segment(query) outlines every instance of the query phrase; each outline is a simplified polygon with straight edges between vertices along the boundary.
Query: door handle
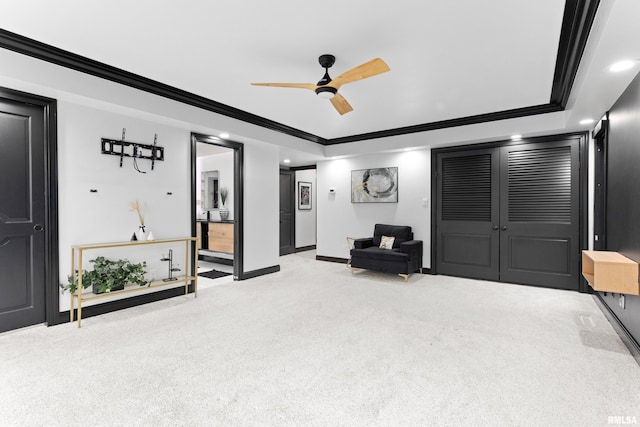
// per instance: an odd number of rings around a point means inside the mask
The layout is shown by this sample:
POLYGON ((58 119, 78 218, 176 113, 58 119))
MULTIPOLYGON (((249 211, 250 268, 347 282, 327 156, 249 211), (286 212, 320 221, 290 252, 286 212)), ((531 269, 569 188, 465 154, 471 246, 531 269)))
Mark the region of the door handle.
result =
POLYGON ((492 228, 494 231, 499 229, 500 228, 496 225, 495 224, 492 228))
POLYGON ((45 228, 40 224, 35 224, 33 228, 34 230, 39 232, 43 230, 45 228))
POLYGON ((503 231, 507 231, 507 226, 503 226, 502 229, 503 231))

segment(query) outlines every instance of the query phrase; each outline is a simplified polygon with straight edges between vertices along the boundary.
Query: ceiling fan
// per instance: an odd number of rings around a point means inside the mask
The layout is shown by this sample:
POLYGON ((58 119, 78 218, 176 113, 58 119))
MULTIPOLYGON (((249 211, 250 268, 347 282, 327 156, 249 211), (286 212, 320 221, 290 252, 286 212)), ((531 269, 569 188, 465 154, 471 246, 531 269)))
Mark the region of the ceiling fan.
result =
POLYGON ((353 110, 351 106, 342 95, 338 93, 338 89, 344 84, 360 80, 386 72, 390 70, 387 64, 379 57, 358 66, 344 73, 332 80, 328 73, 328 69, 335 63, 335 56, 328 54, 319 56, 319 63, 325 69, 325 73, 321 80, 316 84, 308 83, 250 83, 256 86, 265 86, 295 88, 300 88, 312 90, 319 96, 324 98, 328 98, 337 111, 342 115, 353 110))

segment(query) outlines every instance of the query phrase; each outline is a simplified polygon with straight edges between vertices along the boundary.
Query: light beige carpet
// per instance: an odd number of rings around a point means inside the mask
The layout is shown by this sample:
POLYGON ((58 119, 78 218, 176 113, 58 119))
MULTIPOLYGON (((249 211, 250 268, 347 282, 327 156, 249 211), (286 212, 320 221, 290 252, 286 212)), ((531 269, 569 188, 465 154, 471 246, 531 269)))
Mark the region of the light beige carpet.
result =
POLYGON ((401 278, 365 271, 352 275, 345 265, 314 261, 314 251, 281 257, 281 272, 249 280, 202 287, 198 298, 180 297, 84 320, 81 330, 69 324, 48 328, 41 326, 0 335, 0 426, 174 426, 255 426, 324 426, 528 425, 605 426, 611 416, 640 416, 640 370, 589 295, 522 286, 427 275, 413 275, 407 284, 401 278))

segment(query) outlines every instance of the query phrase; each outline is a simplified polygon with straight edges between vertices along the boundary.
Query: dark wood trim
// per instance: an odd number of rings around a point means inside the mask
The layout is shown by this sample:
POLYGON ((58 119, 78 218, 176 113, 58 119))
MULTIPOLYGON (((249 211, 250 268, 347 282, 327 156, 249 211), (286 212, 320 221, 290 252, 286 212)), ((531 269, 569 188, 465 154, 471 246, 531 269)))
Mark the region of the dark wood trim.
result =
POLYGON ((0 47, 78 71, 154 94, 252 124, 323 145, 331 145, 428 131, 555 112, 565 109, 600 0, 567 0, 564 12, 554 75, 549 103, 478 115, 354 135, 339 138, 327 139, 206 98, 141 76, 55 47, 5 30, 0 29, 0 47))
POLYGON ((11 89, 0 87, 0 97, 19 102, 32 104, 43 108, 44 117, 45 159, 44 169, 46 198, 47 202, 45 208, 45 231, 46 235, 45 250, 45 293, 45 321, 48 326, 58 324, 59 310, 59 244, 58 211, 57 134, 57 100, 11 89))
MULTIPOLYGON (((158 301, 184 295, 184 286, 179 287, 121 299, 99 304, 88 306, 82 308, 82 319, 112 312, 158 301)), ((57 324, 69 322, 69 310, 61 312, 57 315, 57 324)), ((189 285, 189 293, 193 293, 193 284, 189 285)), ((74 316, 77 320, 77 309, 74 316)))
POLYGON ((599 4, 600 0, 566 0, 565 6, 554 75, 550 99, 550 103, 565 109, 578 69, 599 4))
POLYGON ((325 139, 312 134, 221 103, 147 78, 73 53, 5 30, 0 28, 0 47, 48 62, 101 78, 183 103, 272 130, 317 143, 323 144, 325 139))
MULTIPOLYGON (((579 139, 578 143, 579 149, 579 196, 579 243, 580 253, 577 255, 580 260, 579 262, 580 272, 582 268, 581 261, 581 253, 583 249, 589 249, 589 243, 588 215, 589 211, 589 190, 588 186, 589 172, 589 159, 588 142, 589 136, 588 131, 578 135, 579 139)), ((592 293, 592 289, 589 285, 584 277, 579 273, 579 284, 578 291, 584 293, 592 293)))
MULTIPOLYGON (((196 151, 198 142, 226 147, 234 150, 234 215, 235 219, 234 224, 234 280, 241 280, 244 276, 244 251, 243 247, 244 237, 244 144, 237 142, 221 139, 214 136, 191 132, 191 202, 192 236, 196 237, 196 196, 195 192, 196 186, 196 151)), ((191 267, 195 272, 195 259, 191 267)))
POLYGON ((309 170, 313 170, 317 169, 317 165, 308 165, 304 166, 290 167, 289 170, 294 171, 309 170))
POLYGON ((321 261, 331 262, 338 263, 347 264, 349 259, 345 258, 331 257, 328 256, 316 255, 316 260, 321 261))
POLYGON ((314 250, 316 249, 316 245, 308 245, 310 246, 298 247, 300 248, 295 248, 294 252, 296 253, 301 252, 312 250, 314 250))
POLYGON ((640 345, 634 338, 623 324, 602 298, 602 297, 599 293, 595 293, 593 297, 598 306, 620 338, 628 349, 638 364, 640 365, 640 345))
POLYGON ((332 145, 401 135, 469 125, 516 118, 562 111, 562 107, 554 104, 544 104, 541 105, 514 109, 459 118, 421 124, 380 131, 366 133, 327 140, 324 145, 332 145))
POLYGON ((606 226, 607 218, 607 194, 608 188, 607 184, 608 168, 608 132, 609 122, 607 113, 603 119, 599 121, 594 130, 592 135, 594 142, 594 182, 595 186, 594 191, 594 235, 598 235, 598 240, 593 242, 593 246, 594 250, 606 250, 607 234, 606 226))
POLYGON ((430 265, 432 274, 437 274, 437 259, 436 255, 437 247, 437 213, 438 209, 437 186, 438 182, 436 181, 439 179, 437 165, 437 155, 439 151, 437 149, 431 151, 431 204, 430 202, 431 208, 430 216, 431 220, 430 249, 430 265))
POLYGON ((247 272, 244 273, 241 279, 242 280, 250 279, 253 278, 273 273, 280 271, 280 267, 279 265, 275 265, 275 266, 268 267, 260 269, 247 272))

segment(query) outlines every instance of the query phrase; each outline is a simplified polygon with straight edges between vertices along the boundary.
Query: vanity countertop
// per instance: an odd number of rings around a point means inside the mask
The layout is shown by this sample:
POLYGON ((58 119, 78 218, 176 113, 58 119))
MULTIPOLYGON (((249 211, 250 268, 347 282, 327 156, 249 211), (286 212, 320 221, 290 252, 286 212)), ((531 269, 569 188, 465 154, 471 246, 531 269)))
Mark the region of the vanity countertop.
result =
POLYGON ((214 220, 200 219, 195 220, 198 222, 209 223, 235 223, 235 221, 233 220, 214 220))

